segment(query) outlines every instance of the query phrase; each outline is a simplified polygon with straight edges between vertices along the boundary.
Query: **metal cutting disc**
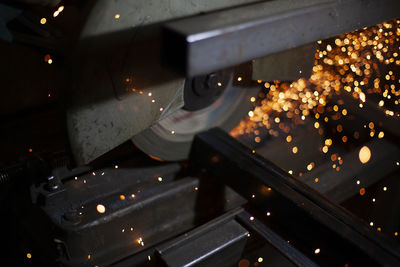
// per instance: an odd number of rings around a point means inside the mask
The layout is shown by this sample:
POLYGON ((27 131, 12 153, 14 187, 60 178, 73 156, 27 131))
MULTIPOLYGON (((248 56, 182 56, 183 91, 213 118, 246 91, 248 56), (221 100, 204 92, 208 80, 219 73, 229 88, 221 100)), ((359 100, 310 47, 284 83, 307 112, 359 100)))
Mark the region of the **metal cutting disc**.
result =
POLYGON ((233 83, 233 77, 231 77, 225 90, 219 98, 211 105, 203 109, 195 111, 186 110, 182 108, 143 131, 133 137, 132 140, 134 144, 150 156, 169 161, 182 160, 188 157, 194 136, 198 133, 214 127, 219 127, 229 132, 247 113, 251 106, 250 98, 258 93, 259 87, 255 86, 251 87, 245 87, 237 85, 233 83))

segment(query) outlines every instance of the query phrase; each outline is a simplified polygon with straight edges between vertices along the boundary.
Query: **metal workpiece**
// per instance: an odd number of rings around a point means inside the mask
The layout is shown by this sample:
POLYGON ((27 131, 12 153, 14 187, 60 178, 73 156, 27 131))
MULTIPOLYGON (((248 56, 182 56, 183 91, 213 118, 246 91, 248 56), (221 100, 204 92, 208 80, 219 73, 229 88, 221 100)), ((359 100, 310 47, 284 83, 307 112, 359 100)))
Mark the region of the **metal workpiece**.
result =
POLYGON ((253 80, 272 81, 278 80, 281 81, 294 81, 303 78, 307 78, 311 77, 315 59, 315 54, 317 50, 317 43, 314 42, 309 44, 270 55, 260 58, 255 59, 252 61, 253 71, 252 76, 253 80))
POLYGON ((372 0, 274 0, 213 12, 208 14, 191 17, 166 23, 164 27, 164 56, 167 63, 175 67, 190 77, 204 74, 255 59, 261 57, 341 34, 392 19, 400 16, 400 2, 396 0, 384 0, 380 1, 372 0))
POLYGON ((235 215, 243 210, 239 209, 227 213, 222 216, 207 223, 179 237, 157 247, 156 250, 162 266, 176 267, 185 266, 233 266, 240 258, 247 240, 248 231, 235 221, 235 215))
POLYGON ((397 245, 378 235, 363 221, 343 208, 333 203, 308 186, 293 177, 285 171, 258 155, 219 129, 214 129, 197 135, 194 142, 191 157, 200 168, 206 166, 210 174, 217 177, 244 197, 268 220, 269 227, 280 235, 285 236, 301 252, 317 264, 349 265, 380 265, 395 266, 400 264, 400 256, 398 252, 397 245))

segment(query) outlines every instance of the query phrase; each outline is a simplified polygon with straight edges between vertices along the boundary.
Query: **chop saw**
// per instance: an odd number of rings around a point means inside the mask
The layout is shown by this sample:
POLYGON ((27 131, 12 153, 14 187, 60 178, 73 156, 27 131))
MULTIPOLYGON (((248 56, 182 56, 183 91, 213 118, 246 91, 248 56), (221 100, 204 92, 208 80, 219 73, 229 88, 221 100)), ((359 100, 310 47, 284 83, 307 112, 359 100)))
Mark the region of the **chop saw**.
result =
POLYGON ((213 127, 219 127, 228 131, 247 114, 251 98, 257 95, 258 89, 252 80, 293 80, 301 76, 305 77, 311 73, 315 46, 309 43, 378 22, 385 18, 397 16, 390 10, 393 0, 379 6, 373 1, 369 1, 363 17, 354 15, 361 2, 355 0, 344 3, 332 0, 274 1, 235 0, 211 1, 156 0, 116 1, 98 0, 88 4, 88 11, 78 38, 77 47, 71 58, 72 81, 69 85, 67 118, 68 130, 73 153, 78 164, 86 164, 129 139, 139 148, 153 157, 165 160, 181 160, 188 156, 192 139, 195 134, 213 127), (381 12, 374 12, 384 8, 381 12))
MULTIPOLYGON (((10 33, 0 32, 0 37, 14 38, 20 42, 30 42, 33 57, 44 50, 44 60, 26 60, 31 66, 40 65, 41 69, 30 68, 34 77, 63 61, 63 96, 53 106, 63 103, 61 117, 65 118, 67 140, 60 154, 54 144, 50 153, 35 154, 42 146, 30 144, 27 158, 0 170, 0 185, 13 186, 4 203, 12 203, 4 210, 15 215, 6 221, 19 232, 15 242, 27 263, 38 257, 38 266, 144 266, 248 266, 253 258, 254 266, 273 263, 280 266, 355 265, 399 265, 400 257, 395 247, 378 238, 375 231, 343 208, 322 196, 279 164, 274 164, 228 134, 246 116, 253 116, 252 105, 263 98, 262 85, 277 80, 285 82, 311 77, 318 41, 399 17, 400 2, 396 0, 218 0, 100 0, 80 1, 20 0, 19 3, 51 4, 51 13, 29 21, 35 14, 14 8, 15 21, 6 27, 0 16, 0 30, 10 28, 10 33), (16 32, 21 29, 21 24, 44 38, 35 38, 16 32), (62 38, 59 59, 50 37, 62 38), (100 159, 106 154, 111 155, 106 165, 100 159), (119 149, 129 144, 128 152, 124 155, 119 149)), ((298 149, 288 137, 276 140, 275 150, 265 146, 271 158, 280 158, 283 163, 290 161, 284 147, 296 154, 298 149)), ((301 135, 315 140, 316 148, 322 139, 316 134, 309 136, 316 124, 308 124, 300 130, 301 135)), ((390 156, 396 154, 397 148, 386 144, 372 154, 390 156)), ((323 186, 330 184, 310 174, 307 181, 323 186)), ((336 179, 329 191, 350 194, 348 190, 336 190, 339 186, 336 179)), ((58 128, 52 120, 44 120, 45 129, 58 128)), ((394 166, 381 165, 388 173, 394 166)), ((43 142, 44 131, 39 131, 39 139, 43 142)), ((38 128, 34 116, 31 128, 38 128)), ((49 86, 45 81, 40 81, 40 87, 49 86)), ((22 126, 10 134, 21 132, 22 126)), ((8 151, 15 150, 12 143, 8 151)), ((50 99, 53 92, 46 93, 50 99)))
POLYGON ((233 68, 208 73, 192 78, 185 78, 162 64, 161 52, 162 36, 160 23, 177 18, 251 2, 242 0, 216 1, 144 1, 96 1, 83 28, 72 68, 74 79, 69 97, 69 106, 67 114, 68 127, 71 145, 78 163, 85 164, 131 138, 136 146, 151 156, 164 160, 181 160, 187 158, 193 136, 197 133, 213 127, 220 127, 229 132, 249 110, 250 98, 257 95, 258 88, 250 83, 250 63, 238 70, 233 68), (238 77, 244 81, 237 82, 238 77))

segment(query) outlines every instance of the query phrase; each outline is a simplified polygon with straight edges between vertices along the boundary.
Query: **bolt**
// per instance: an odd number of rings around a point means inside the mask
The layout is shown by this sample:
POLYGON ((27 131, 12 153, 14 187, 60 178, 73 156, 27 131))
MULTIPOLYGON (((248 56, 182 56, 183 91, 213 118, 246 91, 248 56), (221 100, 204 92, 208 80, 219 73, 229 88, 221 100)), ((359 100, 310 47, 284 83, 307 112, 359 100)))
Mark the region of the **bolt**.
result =
POLYGON ((64 212, 63 219, 66 221, 70 223, 77 224, 81 221, 81 219, 77 211, 75 210, 71 210, 73 211, 69 211, 65 213, 64 212))
POLYGON ((206 85, 211 89, 216 89, 218 86, 218 82, 221 82, 219 81, 220 77, 221 76, 216 73, 212 73, 208 75, 206 79, 206 85))

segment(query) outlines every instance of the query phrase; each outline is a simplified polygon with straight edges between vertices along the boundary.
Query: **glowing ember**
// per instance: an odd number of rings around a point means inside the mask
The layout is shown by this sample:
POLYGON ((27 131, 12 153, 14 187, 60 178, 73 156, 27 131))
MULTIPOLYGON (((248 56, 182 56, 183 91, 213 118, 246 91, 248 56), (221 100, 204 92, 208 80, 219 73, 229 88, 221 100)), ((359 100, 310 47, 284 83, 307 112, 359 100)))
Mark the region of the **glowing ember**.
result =
POLYGON ((370 160, 371 156, 371 153, 370 149, 366 146, 364 146, 360 149, 359 154, 359 160, 362 161, 360 162, 364 164, 366 163, 370 160))
POLYGON ((104 205, 100 204, 98 204, 96 208, 97 210, 97 212, 101 213, 105 213, 106 209, 104 205))
POLYGON ((365 195, 366 191, 365 188, 361 188, 359 192, 361 196, 365 195))

